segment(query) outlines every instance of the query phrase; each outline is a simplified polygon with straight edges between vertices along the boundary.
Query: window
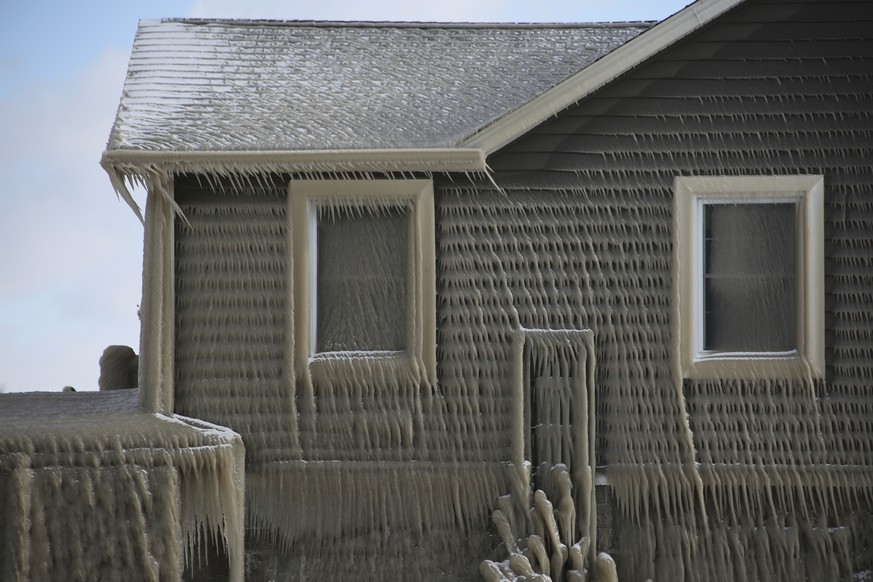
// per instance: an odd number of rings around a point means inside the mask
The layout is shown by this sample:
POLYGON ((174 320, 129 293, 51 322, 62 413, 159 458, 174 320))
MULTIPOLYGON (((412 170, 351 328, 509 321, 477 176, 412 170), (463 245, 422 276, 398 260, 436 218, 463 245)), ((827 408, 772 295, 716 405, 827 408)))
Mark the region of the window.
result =
POLYGON ((435 365, 435 301, 433 215, 433 192, 430 180, 294 180, 288 186, 293 250, 295 350, 298 371, 329 360, 334 363, 366 360, 370 367, 384 360, 402 364, 415 359, 432 376, 435 365))
POLYGON ((410 246, 409 235, 410 212, 405 207, 372 208, 351 206, 337 209, 315 205, 316 237, 314 241, 317 249, 312 267, 315 290, 313 298, 315 318, 314 339, 316 353, 343 351, 402 351, 406 344, 407 250, 410 246))
POLYGON ((824 369, 823 320, 823 180, 821 176, 787 176, 723 177, 680 177, 675 180, 674 272, 678 298, 674 321, 683 376, 695 378, 732 378, 781 377, 800 374, 821 377, 824 369))

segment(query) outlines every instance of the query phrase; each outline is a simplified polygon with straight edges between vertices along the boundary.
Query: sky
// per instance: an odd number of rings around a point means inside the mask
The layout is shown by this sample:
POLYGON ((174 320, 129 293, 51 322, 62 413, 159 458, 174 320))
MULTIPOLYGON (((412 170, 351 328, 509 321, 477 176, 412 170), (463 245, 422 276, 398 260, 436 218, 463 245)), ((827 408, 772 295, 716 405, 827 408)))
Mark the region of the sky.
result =
MULTIPOLYGON (((137 312, 141 296, 143 228, 133 211, 117 198, 99 164, 121 95, 132 41, 140 18, 179 17, 363 20, 526 22, 568 22, 660 20, 683 8, 690 0, 443 0, 434 3, 411 0, 190 0, 137 2, 130 0, 0 0, 0 392, 59 391, 68 385, 80 390, 97 390, 99 356, 107 345, 128 345, 139 351, 139 323, 137 312)), ((140 192, 134 196, 142 207, 145 196, 140 192)))

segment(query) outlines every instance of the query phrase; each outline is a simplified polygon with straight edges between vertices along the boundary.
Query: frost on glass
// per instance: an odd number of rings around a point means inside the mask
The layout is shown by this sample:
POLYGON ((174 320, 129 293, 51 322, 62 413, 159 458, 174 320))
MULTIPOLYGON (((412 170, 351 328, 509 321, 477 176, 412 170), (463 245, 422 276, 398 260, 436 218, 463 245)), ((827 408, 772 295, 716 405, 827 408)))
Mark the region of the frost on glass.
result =
POLYGON ((408 237, 408 211, 401 207, 373 208, 351 206, 343 208, 320 209, 317 221, 316 301, 317 319, 316 343, 318 352, 349 351, 397 351, 405 349, 408 237))
POLYGON ((704 204, 704 307, 705 311, 704 350, 726 352, 786 352, 797 348, 797 306, 796 203, 704 204))

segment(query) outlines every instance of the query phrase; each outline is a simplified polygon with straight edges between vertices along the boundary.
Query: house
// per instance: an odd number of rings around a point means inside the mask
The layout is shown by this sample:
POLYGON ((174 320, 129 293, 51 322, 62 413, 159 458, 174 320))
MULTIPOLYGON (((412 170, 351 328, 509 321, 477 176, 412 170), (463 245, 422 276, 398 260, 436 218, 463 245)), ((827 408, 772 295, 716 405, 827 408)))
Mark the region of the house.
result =
POLYGON ((557 508, 561 488, 551 467, 564 464, 572 480, 577 535, 613 555, 621 580, 846 580, 873 567, 873 111, 873 3, 844 0, 699 0, 661 23, 520 25, 192 20, 141 21, 124 91, 102 164, 122 197, 135 182, 147 185, 140 383, 141 409, 161 418, 194 419, 238 432, 245 447, 245 540, 227 542, 228 568, 251 579, 478 579, 479 563, 506 552, 489 519, 496 506, 506 510, 517 530, 538 531, 525 511, 533 488, 542 488, 557 508))

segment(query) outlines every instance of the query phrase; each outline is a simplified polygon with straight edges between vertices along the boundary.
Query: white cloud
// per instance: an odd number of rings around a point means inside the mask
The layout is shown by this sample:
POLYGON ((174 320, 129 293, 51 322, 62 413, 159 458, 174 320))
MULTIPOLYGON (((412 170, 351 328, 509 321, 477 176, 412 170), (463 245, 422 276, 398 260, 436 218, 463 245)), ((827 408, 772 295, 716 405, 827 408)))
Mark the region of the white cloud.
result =
POLYGON ((9 391, 32 389, 58 390, 67 383, 82 388, 96 388, 97 362, 104 346, 114 343, 138 344, 136 309, 140 296, 142 230, 138 221, 123 203, 113 203, 115 197, 99 162, 117 106, 128 59, 127 51, 108 51, 87 70, 55 86, 30 87, 0 100, 0 179, 4 185, 0 206, 0 327, 0 382, 9 391))

